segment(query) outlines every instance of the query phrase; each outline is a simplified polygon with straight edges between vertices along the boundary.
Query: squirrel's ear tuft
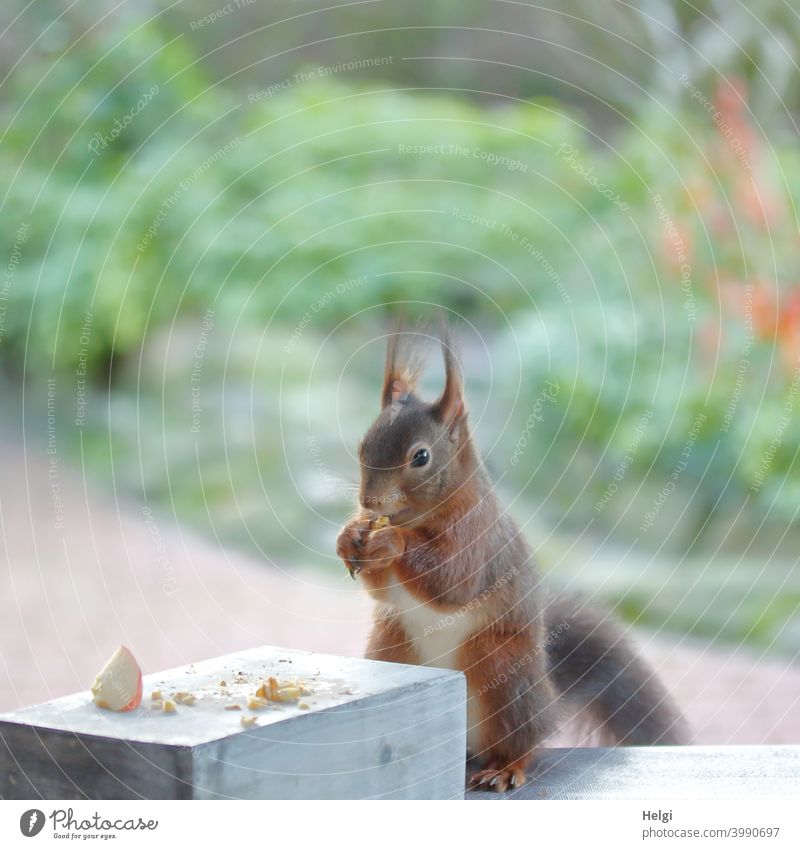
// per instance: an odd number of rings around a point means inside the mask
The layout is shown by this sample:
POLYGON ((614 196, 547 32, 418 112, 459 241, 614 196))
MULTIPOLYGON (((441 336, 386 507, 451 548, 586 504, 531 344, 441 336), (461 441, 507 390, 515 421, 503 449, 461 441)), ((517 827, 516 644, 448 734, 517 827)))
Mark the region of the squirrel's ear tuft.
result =
POLYGON ((448 426, 452 438, 456 439, 459 434, 459 426, 463 420, 465 412, 465 407, 463 397, 463 381, 461 369, 453 347, 451 334, 444 324, 441 333, 441 340, 445 369, 445 388, 440 398, 432 405, 432 413, 437 421, 448 426))
POLYGON ((422 365, 418 350, 415 346, 415 340, 419 333, 406 330, 398 323, 389 336, 387 350, 381 399, 381 407, 385 408, 395 402, 405 402, 416 390, 422 365))

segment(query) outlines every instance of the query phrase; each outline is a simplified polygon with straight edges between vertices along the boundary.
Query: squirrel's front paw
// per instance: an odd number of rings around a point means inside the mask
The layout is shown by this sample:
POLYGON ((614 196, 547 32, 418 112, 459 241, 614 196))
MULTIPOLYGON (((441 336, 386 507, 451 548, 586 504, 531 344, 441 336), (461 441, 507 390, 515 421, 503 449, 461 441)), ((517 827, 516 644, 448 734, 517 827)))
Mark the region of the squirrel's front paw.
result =
POLYGON ((341 531, 337 540, 337 553, 345 563, 352 577, 362 571, 368 572, 389 565, 391 561, 402 554, 403 548, 402 540, 396 528, 387 525, 384 516, 373 519, 356 519, 346 525, 341 531))
POLYGON ((366 536, 363 541, 359 562, 363 571, 368 572, 387 567, 394 560, 402 555, 404 551, 404 543, 401 534, 396 527, 388 526, 373 527, 366 536))
POLYGON ((358 561, 363 546, 363 542, 370 530, 370 521, 366 519, 356 519, 345 525, 338 536, 336 546, 337 555, 343 560, 353 578, 360 569, 358 561))

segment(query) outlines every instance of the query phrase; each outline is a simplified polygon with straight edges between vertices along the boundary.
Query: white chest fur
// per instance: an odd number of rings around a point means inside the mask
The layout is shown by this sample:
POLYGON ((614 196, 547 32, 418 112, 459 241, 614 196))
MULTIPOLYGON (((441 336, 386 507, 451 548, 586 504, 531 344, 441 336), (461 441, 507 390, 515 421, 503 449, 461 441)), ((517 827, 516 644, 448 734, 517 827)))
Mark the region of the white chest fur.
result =
POLYGON ((465 640, 478 626, 474 611, 464 608, 448 613, 421 602, 413 596, 399 583, 394 579, 385 590, 384 603, 398 612, 407 635, 414 642, 420 665, 461 670, 463 662, 459 656, 459 650, 465 640))
MULTIPOLYGON (((449 614, 424 604, 410 594, 394 577, 381 600, 383 604, 398 612, 407 637, 413 640, 420 665, 464 671, 464 660, 460 655, 460 649, 466 638, 480 628, 476 611, 464 607, 449 614)), ((467 746, 473 753, 481 751, 479 709, 477 695, 468 688, 467 713, 467 746)))

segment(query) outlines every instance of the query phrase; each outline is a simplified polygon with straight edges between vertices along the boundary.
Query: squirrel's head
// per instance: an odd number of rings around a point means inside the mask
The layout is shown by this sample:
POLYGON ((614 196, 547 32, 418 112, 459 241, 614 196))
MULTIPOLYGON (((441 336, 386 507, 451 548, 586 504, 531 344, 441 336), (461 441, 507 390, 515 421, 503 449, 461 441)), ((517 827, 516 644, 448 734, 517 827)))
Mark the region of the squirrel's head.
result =
POLYGON ((464 402, 462 373, 447 331, 443 328, 441 341, 445 367, 445 385, 441 397, 429 404, 416 394, 421 368, 420 348, 427 335, 420 332, 398 330, 389 337, 381 398, 381 411, 360 443, 358 451, 361 468, 360 502, 365 508, 389 517, 396 524, 414 523, 456 493, 472 471, 474 456, 467 424, 467 414, 464 402))

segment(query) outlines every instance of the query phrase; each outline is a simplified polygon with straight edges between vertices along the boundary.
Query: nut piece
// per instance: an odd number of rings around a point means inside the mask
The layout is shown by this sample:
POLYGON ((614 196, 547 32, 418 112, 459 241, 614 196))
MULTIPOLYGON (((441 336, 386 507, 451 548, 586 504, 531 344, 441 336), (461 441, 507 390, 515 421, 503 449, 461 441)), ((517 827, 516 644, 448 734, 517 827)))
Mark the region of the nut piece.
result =
POLYGON ((305 687, 304 683, 297 681, 281 685, 275 677, 271 676, 256 689, 254 696, 249 697, 248 706, 252 702, 255 706, 250 709, 256 709, 266 706, 268 702, 295 702, 302 696, 311 695, 310 691, 305 687))
POLYGON ((151 700, 156 701, 161 701, 162 699, 162 694, 160 690, 154 690, 151 694, 151 700))
POLYGON ((310 705, 308 703, 304 702, 300 702, 297 707, 301 710, 308 710, 310 709, 310 705))
POLYGON ((236 704, 229 704, 224 707, 224 710, 233 711, 239 711, 242 709, 240 705, 236 704))
POLYGON ((186 692, 177 692, 173 694, 174 700, 179 703, 188 706, 193 706, 196 702, 196 698, 193 694, 186 692))
POLYGON ((254 716, 246 717, 242 715, 240 722, 243 727, 249 727, 255 725, 258 721, 258 717, 254 716))
POLYGON ((248 709, 253 710, 259 710, 267 707, 269 702, 265 699, 256 697, 248 697, 247 704, 248 709))
POLYGON ((285 702, 292 701, 297 701, 301 695, 301 689, 296 686, 284 686, 278 690, 274 698, 277 701, 285 702))
POLYGON ((174 701, 168 699, 163 702, 163 707, 162 709, 164 713, 176 713, 176 705, 174 701))

